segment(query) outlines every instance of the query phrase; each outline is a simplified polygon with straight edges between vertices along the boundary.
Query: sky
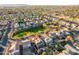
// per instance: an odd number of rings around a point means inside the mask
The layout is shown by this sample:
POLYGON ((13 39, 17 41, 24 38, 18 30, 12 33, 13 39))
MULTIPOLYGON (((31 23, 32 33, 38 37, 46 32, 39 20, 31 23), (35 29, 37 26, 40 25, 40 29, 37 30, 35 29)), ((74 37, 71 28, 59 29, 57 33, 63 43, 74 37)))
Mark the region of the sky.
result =
POLYGON ((22 4, 35 5, 79 5, 79 1, 77 0, 0 0, 0 4, 22 4))

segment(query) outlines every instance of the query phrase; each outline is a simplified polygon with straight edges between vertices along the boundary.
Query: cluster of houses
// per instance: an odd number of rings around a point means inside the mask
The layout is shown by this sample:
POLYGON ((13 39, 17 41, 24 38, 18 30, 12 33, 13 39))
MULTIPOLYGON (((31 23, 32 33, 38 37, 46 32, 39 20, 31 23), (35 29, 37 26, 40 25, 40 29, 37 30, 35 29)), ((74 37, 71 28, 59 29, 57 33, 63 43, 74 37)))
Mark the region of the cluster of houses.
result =
MULTIPOLYGON (((14 26, 17 29, 21 30, 21 29, 27 29, 32 27, 37 27, 43 24, 43 23, 46 23, 47 24, 48 21, 50 23, 51 22, 51 23, 53 22, 53 23, 58 22, 59 25, 61 30, 63 30, 63 31, 61 31, 59 30, 59 32, 56 32, 56 33, 52 32, 49 31, 49 33, 45 35, 50 35, 45 37, 43 37, 43 36, 39 37, 39 39, 37 40, 38 44, 37 44, 38 47, 42 47, 45 44, 44 42, 46 42, 46 44, 48 44, 51 45, 57 43, 59 41, 64 39, 65 40, 65 38, 67 37, 67 35, 70 35, 68 31, 69 29, 68 29, 69 27, 74 29, 78 25, 74 23, 66 22, 66 21, 60 20, 59 22, 57 18, 53 18, 52 21, 51 20, 45 19, 45 20, 40 20, 38 19, 38 20, 30 20, 30 19, 28 19, 26 20, 26 19, 23 19, 15 23, 14 26), (63 29, 66 28, 67 30, 63 29), (42 40, 42 39, 44 39, 42 40), (45 40, 43 41, 43 40, 45 40), (65 26, 64 26, 65 25, 65 26), (61 28, 62 28, 62 29, 61 28)), ((42 35, 42 34, 41 34, 42 35)), ((30 44, 30 43, 29 43, 30 44)), ((26 46, 26 45, 25 46, 26 46)), ((63 48, 64 48, 64 47, 63 48)))
POLYGON ((27 29, 32 27, 36 27, 40 26, 45 23, 51 22, 52 21, 49 21, 53 19, 49 19, 49 15, 48 18, 44 19, 42 19, 38 18, 38 17, 33 20, 34 19, 28 19, 30 18, 26 19, 21 19, 16 22, 15 21, 14 27, 18 29, 25 29, 26 28, 27 29))
POLYGON ((3 22, 1 19, 0 24, 0 39, 1 39, 3 35, 5 30, 6 30, 7 26, 7 22, 9 21, 4 20, 3 22))

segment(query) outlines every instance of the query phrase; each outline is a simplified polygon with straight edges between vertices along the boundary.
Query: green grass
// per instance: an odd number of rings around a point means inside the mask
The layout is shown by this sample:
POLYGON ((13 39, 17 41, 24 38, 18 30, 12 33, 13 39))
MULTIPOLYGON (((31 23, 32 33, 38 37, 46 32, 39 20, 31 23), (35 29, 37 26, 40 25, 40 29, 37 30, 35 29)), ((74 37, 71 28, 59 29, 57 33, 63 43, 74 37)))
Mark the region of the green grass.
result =
POLYGON ((21 38, 25 35, 33 35, 36 33, 41 34, 41 31, 42 33, 45 29, 45 27, 41 26, 38 27, 27 29, 20 30, 15 33, 14 33, 13 37, 17 39, 21 38), (31 34, 29 34, 29 33, 30 33, 31 34))

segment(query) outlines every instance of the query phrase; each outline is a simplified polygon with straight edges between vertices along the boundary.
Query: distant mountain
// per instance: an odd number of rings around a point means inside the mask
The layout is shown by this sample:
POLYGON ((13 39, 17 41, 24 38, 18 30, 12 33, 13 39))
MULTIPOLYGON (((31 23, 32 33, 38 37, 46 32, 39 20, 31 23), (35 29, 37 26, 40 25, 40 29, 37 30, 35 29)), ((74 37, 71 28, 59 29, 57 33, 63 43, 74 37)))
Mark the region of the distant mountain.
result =
POLYGON ((32 6, 37 7, 79 7, 79 5, 34 5, 22 4, 0 4, 0 8, 11 7, 34 7, 32 6))
POLYGON ((26 4, 0 4, 0 7, 18 7, 25 6, 29 6, 26 4))

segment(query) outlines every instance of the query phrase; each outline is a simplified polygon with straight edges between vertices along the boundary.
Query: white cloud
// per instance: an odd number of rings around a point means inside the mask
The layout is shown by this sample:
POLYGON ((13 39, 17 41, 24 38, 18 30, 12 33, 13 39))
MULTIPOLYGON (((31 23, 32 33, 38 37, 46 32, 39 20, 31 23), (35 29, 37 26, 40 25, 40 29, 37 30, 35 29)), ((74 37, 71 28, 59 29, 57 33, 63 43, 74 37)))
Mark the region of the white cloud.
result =
POLYGON ((79 4, 79 0, 0 0, 0 4, 23 4, 36 5, 75 5, 79 4))

